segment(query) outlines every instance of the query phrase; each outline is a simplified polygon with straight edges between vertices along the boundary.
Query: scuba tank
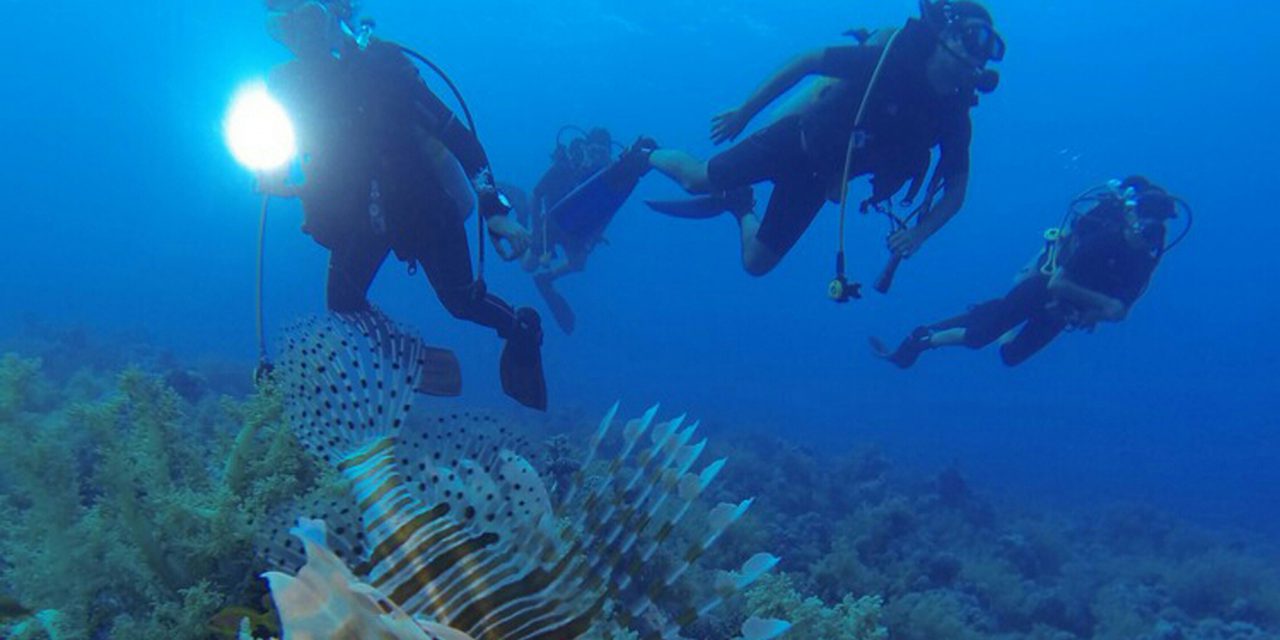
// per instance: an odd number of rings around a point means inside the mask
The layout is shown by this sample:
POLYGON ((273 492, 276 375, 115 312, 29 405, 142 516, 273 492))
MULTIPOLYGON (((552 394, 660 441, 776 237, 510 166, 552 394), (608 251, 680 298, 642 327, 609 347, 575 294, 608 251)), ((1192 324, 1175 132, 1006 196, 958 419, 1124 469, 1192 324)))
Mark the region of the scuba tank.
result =
POLYGON ((1064 253, 1069 253, 1070 243, 1076 235, 1076 224, 1086 216, 1099 215, 1105 209, 1112 209, 1116 218, 1111 224, 1116 225, 1115 232, 1122 232, 1127 228, 1141 237, 1157 240, 1151 249, 1152 256, 1157 262, 1179 245, 1188 237, 1194 223, 1194 211, 1185 200, 1143 180, 1146 188, 1139 189, 1134 177, 1123 181, 1114 179, 1083 192, 1071 201, 1060 225, 1045 231, 1044 236, 1046 244, 1041 256, 1040 272, 1046 275, 1052 275, 1060 265, 1064 253), (1185 220, 1182 231, 1169 242, 1163 231, 1163 222, 1154 222, 1149 218, 1143 217, 1131 222, 1140 205, 1145 192, 1157 193, 1170 199, 1173 205, 1172 213, 1168 218, 1180 218, 1185 220), (1160 224, 1160 233, 1149 233, 1151 224, 1160 224))

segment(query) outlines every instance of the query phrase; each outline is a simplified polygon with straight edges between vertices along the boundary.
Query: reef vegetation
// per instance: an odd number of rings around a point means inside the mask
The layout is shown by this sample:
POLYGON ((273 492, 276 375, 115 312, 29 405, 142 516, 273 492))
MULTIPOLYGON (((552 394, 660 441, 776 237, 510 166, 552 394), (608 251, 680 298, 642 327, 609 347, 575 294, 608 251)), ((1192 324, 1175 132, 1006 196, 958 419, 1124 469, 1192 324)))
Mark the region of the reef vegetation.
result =
MULTIPOLYGON (((1280 578, 1275 550, 1242 534, 1201 530, 1144 507, 1111 506, 1072 515, 1009 505, 990 489, 974 489, 957 468, 928 474, 896 469, 872 448, 839 455, 819 454, 769 435, 743 435, 736 425, 713 426, 708 456, 730 461, 701 498, 711 504, 754 497, 752 507, 689 572, 692 588, 713 582, 714 567, 735 566, 765 548, 782 559, 774 571, 681 631, 682 637, 712 640, 737 637, 750 617, 786 619, 793 626, 787 637, 832 640, 975 638, 1194 640, 1247 640, 1280 637, 1280 578)), ((261 554, 265 529, 318 496, 341 494, 339 474, 309 456, 286 423, 283 395, 269 385, 255 389, 223 363, 181 363, 135 337, 108 340, 35 325, 0 348, 0 636, 6 638, 226 638, 279 636, 280 628, 261 574, 274 568, 261 554)), ((556 413, 537 424, 521 424, 496 414, 495 420, 523 437, 526 457, 553 498, 560 501, 578 472, 602 407, 556 413)), ((607 609, 586 637, 602 639, 638 637, 626 619, 607 609)))

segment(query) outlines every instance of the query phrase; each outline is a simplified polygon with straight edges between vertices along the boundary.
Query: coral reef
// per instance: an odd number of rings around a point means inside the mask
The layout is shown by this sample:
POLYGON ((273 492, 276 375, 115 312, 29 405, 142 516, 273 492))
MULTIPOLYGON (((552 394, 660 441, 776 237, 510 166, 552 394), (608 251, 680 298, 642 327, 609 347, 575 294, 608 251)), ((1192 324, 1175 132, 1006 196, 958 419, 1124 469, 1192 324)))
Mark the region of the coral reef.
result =
MULTIPOLYGON (((835 455, 735 430, 734 437, 715 437, 705 455, 732 461, 701 497, 713 503, 755 495, 753 508, 697 564, 724 567, 765 548, 780 554, 779 574, 762 578, 741 598, 703 616, 682 635, 697 640, 733 638, 751 616, 786 618, 794 624, 790 638, 850 639, 1255 640, 1280 637, 1280 576, 1275 549, 1244 534, 1203 531, 1141 506, 1109 506, 1071 515, 999 503, 954 468, 927 475, 894 469, 874 448, 835 455)), ((235 638, 235 629, 209 629, 209 619, 254 615, 253 637, 273 635, 275 611, 259 609, 266 587, 257 575, 267 568, 254 552, 261 528, 310 497, 342 494, 334 472, 312 462, 284 424, 281 398, 273 388, 250 389, 219 364, 186 364, 134 338, 119 344, 76 331, 35 326, 5 345, 13 352, 0 355, 0 543, 0 637, 42 640, 53 638, 235 638)), ((532 461, 554 501, 563 499, 580 471, 596 475, 602 463, 581 464, 595 421, 588 412, 566 411, 535 423, 507 422, 528 441, 546 443, 532 461)), ((696 603, 711 594, 717 573, 694 564, 675 598, 696 603)), ((607 611, 587 640, 622 640, 635 637, 622 614, 607 611)), ((659 549, 649 563, 655 572, 681 559, 659 549)), ((704 514, 688 516, 693 530, 705 526, 704 514)), ((681 547, 693 538, 673 533, 681 547)))
POLYGON ((724 491, 757 494, 757 505, 745 526, 732 533, 723 545, 731 551, 739 544, 775 549, 783 559, 781 567, 796 590, 830 603, 868 595, 884 598, 878 620, 897 638, 1037 638, 1068 639, 1280 637, 1280 577, 1275 550, 1260 542, 1198 531, 1145 508, 1118 506, 1073 516, 997 507, 972 488, 958 469, 946 469, 931 478, 895 473, 875 450, 862 450, 843 456, 819 456, 795 444, 739 435, 731 448, 717 452, 740 462, 726 472, 724 491))
POLYGON ((805 597, 795 590, 790 578, 783 574, 765 576, 746 593, 746 608, 752 615, 788 620, 792 626, 789 636, 795 638, 820 638, 824 640, 886 640, 889 636, 886 628, 880 624, 882 601, 876 596, 855 597, 848 595, 833 607, 828 607, 819 599, 813 596, 805 597))
POLYGON ((159 377, 131 367, 114 376, 114 388, 93 400, 79 397, 85 388, 110 388, 106 383, 72 384, 57 388, 41 375, 40 361, 9 355, 0 364, 0 414, 4 431, 0 454, 8 463, 0 467, 0 506, 5 516, 0 532, 0 591, 13 594, 28 608, 58 611, 51 623, 18 622, 11 633, 32 637, 204 638, 208 617, 230 600, 256 588, 252 558, 254 524, 315 479, 314 469, 279 422, 279 399, 267 388, 242 402, 205 396, 198 406, 180 397, 159 377))

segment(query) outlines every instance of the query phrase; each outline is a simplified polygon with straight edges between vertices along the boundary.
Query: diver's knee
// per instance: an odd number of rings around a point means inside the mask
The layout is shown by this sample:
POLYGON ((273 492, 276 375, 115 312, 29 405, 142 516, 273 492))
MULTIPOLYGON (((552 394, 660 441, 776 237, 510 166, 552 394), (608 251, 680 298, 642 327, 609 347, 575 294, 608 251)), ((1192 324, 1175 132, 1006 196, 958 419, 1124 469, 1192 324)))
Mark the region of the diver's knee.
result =
POLYGON ((1002 363, 1006 366, 1011 368, 1016 367, 1028 360, 1032 353, 1026 353, 1016 350, 1008 348, 1008 345, 1002 345, 999 350, 1002 363))
POLYGON ((355 291, 348 287, 335 286, 331 283, 326 293, 326 307, 328 311, 341 314, 358 313, 368 311, 371 307, 364 291, 355 291))
POLYGON ((470 320, 475 314, 475 306, 476 302, 475 297, 470 288, 452 291, 438 296, 442 305, 449 314, 456 319, 463 320, 470 320))
POLYGON ((770 273, 777 266, 777 261, 756 255, 752 256, 744 257, 743 266, 747 274, 754 277, 762 277, 770 273))
POLYGON ((781 257, 754 239, 750 239, 743 249, 742 259, 744 271, 754 277, 761 277, 769 273, 779 264, 781 257))

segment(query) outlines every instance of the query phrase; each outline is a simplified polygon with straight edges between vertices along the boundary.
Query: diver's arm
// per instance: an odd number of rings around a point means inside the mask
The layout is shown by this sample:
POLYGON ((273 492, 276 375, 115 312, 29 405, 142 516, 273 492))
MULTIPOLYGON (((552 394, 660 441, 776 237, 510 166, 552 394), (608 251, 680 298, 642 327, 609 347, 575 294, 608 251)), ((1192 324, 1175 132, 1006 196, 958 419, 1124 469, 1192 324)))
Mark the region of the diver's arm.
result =
POLYGON ((788 91, 807 76, 817 72, 821 69, 826 50, 819 50, 796 57, 773 75, 755 90, 741 106, 713 117, 712 140, 717 144, 735 139, 746 128, 750 121, 776 99, 788 91))
POLYGON ((749 119, 759 114, 767 106, 802 80, 807 76, 817 72, 821 67, 825 51, 819 50, 801 55, 795 58, 778 71, 759 87, 743 104, 738 110, 746 114, 749 119))
POLYGON ((891 235, 888 243, 890 251, 902 257, 908 257, 919 250, 920 246, 945 225, 960 211, 966 198, 968 183, 968 172, 963 172, 944 179, 942 196, 920 219, 914 227, 903 229, 891 235))
POLYGON ((490 167, 486 153, 475 134, 457 117, 455 113, 424 85, 420 85, 421 89, 416 97, 416 102, 421 113, 426 116, 429 129, 455 157, 469 176, 474 179, 490 167))
POLYGON ((1082 309, 1084 318, 1081 324, 1091 324, 1098 321, 1117 322, 1124 320, 1128 313, 1130 307, 1121 300, 1080 285, 1070 279, 1060 267, 1051 278, 1048 287, 1050 293, 1056 297, 1065 300, 1082 309))
POLYGON ((490 163, 486 153, 477 136, 427 85, 413 64, 402 54, 397 54, 397 63, 402 65, 404 73, 412 75, 412 99, 423 126, 443 144, 457 160, 471 179, 485 187, 493 187, 493 177, 489 175, 490 163))
POLYGON ((943 192, 937 203, 923 216, 918 225, 926 238, 931 236, 944 226, 960 211, 966 198, 969 179, 969 173, 965 172, 948 178, 944 181, 943 192))

